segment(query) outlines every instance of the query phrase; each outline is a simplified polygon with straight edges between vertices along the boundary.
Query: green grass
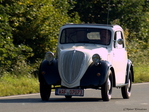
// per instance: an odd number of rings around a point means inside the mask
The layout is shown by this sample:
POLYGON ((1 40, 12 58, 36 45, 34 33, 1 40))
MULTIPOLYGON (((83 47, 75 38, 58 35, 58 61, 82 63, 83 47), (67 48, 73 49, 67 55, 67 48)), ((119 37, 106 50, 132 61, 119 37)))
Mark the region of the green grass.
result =
POLYGON ((135 83, 148 82, 149 82, 149 64, 143 64, 141 65, 142 64, 134 66, 134 71, 135 83))
POLYGON ((39 83, 37 79, 32 77, 24 77, 26 76, 18 77, 7 75, 5 75, 1 77, 0 80, 0 96, 6 96, 13 95, 24 94, 35 93, 39 92, 39 83))

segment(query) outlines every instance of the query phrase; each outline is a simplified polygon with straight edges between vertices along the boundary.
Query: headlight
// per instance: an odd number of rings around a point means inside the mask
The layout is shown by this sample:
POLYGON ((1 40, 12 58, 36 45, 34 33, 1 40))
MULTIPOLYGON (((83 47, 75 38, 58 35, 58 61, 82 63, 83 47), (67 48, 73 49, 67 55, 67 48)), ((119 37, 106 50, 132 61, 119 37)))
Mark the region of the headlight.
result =
POLYGON ((94 54, 92 57, 92 59, 95 65, 98 65, 101 59, 101 58, 98 54, 94 54))
POLYGON ((47 52, 45 56, 45 58, 48 62, 49 61, 50 64, 54 58, 54 53, 50 52, 47 52))

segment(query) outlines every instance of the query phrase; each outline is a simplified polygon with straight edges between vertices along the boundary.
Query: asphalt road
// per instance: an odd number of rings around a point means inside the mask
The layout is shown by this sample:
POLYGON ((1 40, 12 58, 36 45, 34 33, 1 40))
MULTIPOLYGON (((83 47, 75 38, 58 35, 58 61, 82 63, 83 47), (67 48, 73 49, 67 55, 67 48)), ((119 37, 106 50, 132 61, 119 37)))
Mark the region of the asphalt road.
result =
POLYGON ((120 89, 118 89, 114 88, 113 90, 112 99, 108 102, 103 102, 101 98, 100 90, 85 90, 85 94, 84 97, 74 97, 70 100, 66 100, 63 96, 55 96, 53 92, 51 95, 51 99, 49 101, 45 102, 41 101, 39 93, 35 94, 21 95, 5 97, 0 97, 0 112, 149 112, 149 83, 140 83, 142 84, 136 83, 138 84, 133 84, 132 89, 132 95, 130 99, 123 99, 121 95, 120 89))

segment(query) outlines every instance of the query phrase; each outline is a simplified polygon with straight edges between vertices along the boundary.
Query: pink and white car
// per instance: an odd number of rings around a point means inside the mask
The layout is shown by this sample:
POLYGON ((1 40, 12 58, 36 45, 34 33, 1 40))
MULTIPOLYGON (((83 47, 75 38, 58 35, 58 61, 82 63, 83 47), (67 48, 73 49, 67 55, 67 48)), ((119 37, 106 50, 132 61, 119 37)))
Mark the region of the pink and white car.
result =
POLYGON ((41 63, 39 71, 40 93, 42 100, 48 101, 51 93, 51 89, 55 89, 55 95, 62 95, 68 98, 72 98, 72 96, 84 96, 84 89, 92 88, 96 90, 101 90, 101 94, 103 101, 108 101, 111 99, 112 91, 112 87, 121 88, 122 97, 127 100, 131 95, 131 91, 132 83, 134 80, 133 64, 128 58, 126 48, 124 34, 123 29, 118 25, 112 25, 90 24, 67 24, 62 26, 60 30, 60 34, 59 36, 57 50, 57 54, 55 55, 51 52, 47 52, 45 55, 45 60, 41 63))

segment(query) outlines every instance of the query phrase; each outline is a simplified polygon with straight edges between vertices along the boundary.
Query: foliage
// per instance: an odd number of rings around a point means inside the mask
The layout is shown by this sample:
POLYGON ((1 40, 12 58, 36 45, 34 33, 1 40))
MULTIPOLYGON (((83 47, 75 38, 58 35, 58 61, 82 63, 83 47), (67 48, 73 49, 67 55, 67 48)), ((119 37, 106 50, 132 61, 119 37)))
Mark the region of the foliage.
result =
POLYGON ((67 14, 68 11, 71 7, 67 1, 68 0, 41 0, 43 1, 37 0, 1 0, 0 9, 1 7, 0 14, 2 17, 1 21, 2 21, 0 30, 2 33, 1 38, 0 38, 2 42, 0 46, 1 58, 0 63, 1 61, 1 66, 2 68, 6 68, 7 71, 11 71, 19 75, 23 69, 19 68, 24 66, 24 69, 27 68, 26 69, 25 73, 29 74, 30 73, 34 73, 32 72, 37 71, 37 63, 39 67, 39 61, 40 61, 44 58, 45 52, 49 51, 56 52, 57 36, 58 35, 60 26, 68 22, 79 22, 79 18, 76 14, 75 17, 71 19, 67 14))
POLYGON ((12 40, 10 39, 11 35, 11 28, 8 23, 8 16, 5 12, 5 10, 4 6, 0 5, 0 70, 1 70, 0 72, 4 70, 2 69, 6 67, 3 66, 8 66, 5 64, 10 63, 11 63, 10 60, 8 61, 5 59, 6 57, 7 48, 9 48, 9 46, 12 46, 12 42, 11 42, 12 40))
POLYGON ((146 25, 146 12, 148 12, 149 10, 149 4, 148 0, 85 0, 81 1, 77 0, 72 0, 76 2, 75 7, 68 13, 78 12, 78 13, 82 22, 83 21, 86 23, 92 23, 109 24, 109 23, 120 24, 124 29, 128 29, 129 31, 129 35, 130 37, 134 37, 139 34, 143 35, 142 34, 143 29, 140 28, 143 28, 139 26, 141 26, 145 23, 146 25))
POLYGON ((141 40, 134 38, 136 39, 133 39, 127 43, 128 45, 127 46, 129 58, 133 61, 135 65, 139 66, 140 65, 148 65, 149 63, 148 59, 149 49, 149 45, 148 47, 149 43, 149 38, 147 42, 141 40))
POLYGON ((68 22, 71 21, 69 17, 67 15, 67 11, 69 7, 68 1, 67 3, 66 0, 61 1, 59 0, 17 0, 17 1, 10 5, 8 5, 9 7, 8 14, 10 15, 9 22, 11 26, 13 29, 12 36, 13 34, 14 44, 17 45, 23 44, 32 48, 33 50, 34 56, 30 58, 30 61, 36 62, 34 61, 39 58, 44 58, 44 56, 45 52, 50 51, 48 50, 55 52, 56 48, 57 38, 57 36, 59 32, 59 27, 68 22))
POLYGON ((9 17, 7 13, 6 12, 7 9, 4 6, 0 5, 0 75, 3 71, 8 70, 6 71, 11 71, 13 67, 17 62, 19 60, 24 60, 33 53, 29 53, 26 57, 23 55, 23 50, 24 50, 28 51, 26 53, 30 52, 31 50, 30 48, 24 45, 20 45, 17 47, 15 47, 14 43, 13 45, 12 32, 12 28, 10 26, 8 20, 9 22, 9 17))

